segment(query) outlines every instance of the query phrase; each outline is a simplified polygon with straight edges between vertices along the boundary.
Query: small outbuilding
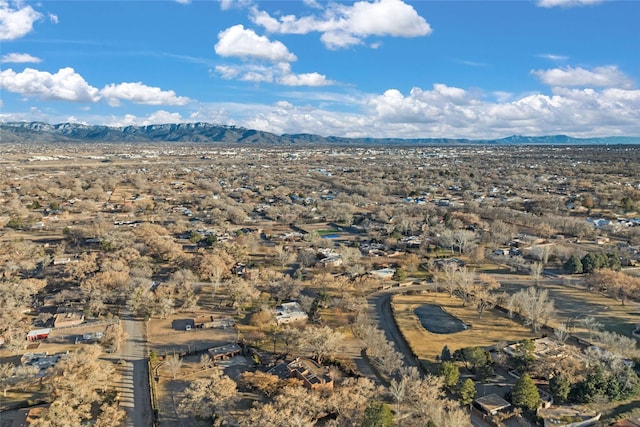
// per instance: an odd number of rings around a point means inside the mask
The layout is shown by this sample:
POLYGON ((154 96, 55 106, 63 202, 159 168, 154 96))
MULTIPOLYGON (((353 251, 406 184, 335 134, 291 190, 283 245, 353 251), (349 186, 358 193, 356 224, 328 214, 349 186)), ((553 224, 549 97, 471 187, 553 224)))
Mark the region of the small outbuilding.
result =
POLYGON ((45 328, 41 329, 38 329, 29 331, 26 338, 28 342, 33 342, 41 340, 47 339, 51 331, 51 328, 45 328))
POLYGON ((206 351, 214 362, 231 358, 238 355, 242 352, 242 348, 236 343, 226 344, 227 345, 216 347, 210 348, 206 351))
POLYGON ((478 398, 473 402, 475 406, 482 410, 484 412, 491 415, 496 415, 498 412, 511 406, 511 404, 507 401, 496 394, 492 392, 492 394, 478 398))

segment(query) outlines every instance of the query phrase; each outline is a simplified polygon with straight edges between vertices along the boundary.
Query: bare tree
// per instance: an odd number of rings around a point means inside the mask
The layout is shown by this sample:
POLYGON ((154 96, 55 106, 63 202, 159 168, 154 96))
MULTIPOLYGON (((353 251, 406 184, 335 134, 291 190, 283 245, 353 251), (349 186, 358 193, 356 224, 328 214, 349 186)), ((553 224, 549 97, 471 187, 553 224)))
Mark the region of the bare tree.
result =
POLYGON ((541 262, 533 262, 530 266, 530 273, 533 278, 537 284, 544 270, 544 264, 541 262))
POLYGON ((174 354, 167 356, 164 365, 172 378, 176 378, 182 366, 182 359, 177 354, 174 354))
POLYGON ((91 344, 63 357, 52 369, 50 380, 46 384, 54 400, 47 415, 36 425, 47 426, 80 425, 93 417, 92 408, 94 404, 99 404, 102 400, 113 376, 114 369, 112 363, 99 359, 102 351, 100 346, 91 344))
POLYGON ((570 336, 566 322, 561 322, 554 330, 554 335, 556 339, 560 342, 564 343, 568 338, 570 336))
POLYGON ((219 370, 215 370, 209 378, 200 378, 193 380, 184 392, 185 396, 180 403, 178 409, 183 414, 195 417, 210 418, 223 417, 226 412, 235 401, 237 397, 237 389, 236 382, 230 378, 222 374, 219 370))
POLYGON ((287 248, 281 245, 280 245, 275 248, 275 258, 280 266, 282 269, 291 262, 293 258, 292 252, 287 248))
POLYGON ((473 294, 474 300, 479 314, 479 318, 481 318, 484 312, 494 307, 498 296, 493 292, 500 288, 500 284, 496 279, 489 275, 485 274, 479 274, 476 286, 474 287, 473 294))
POLYGON ((3 396, 5 397, 7 396, 7 392, 10 387, 11 383, 11 379, 14 377, 16 368, 14 364, 8 363, 0 364, 0 387, 3 392, 3 396))
POLYGON ((548 321, 554 314, 554 302, 548 298, 548 290, 534 287, 529 287, 520 291, 512 296, 517 310, 523 317, 527 324, 531 325, 532 329, 537 332, 542 324, 548 321))
POLYGON ((453 263, 445 263, 440 271, 436 272, 434 275, 434 279, 439 284, 448 292, 450 297, 452 297, 457 289, 458 273, 458 268, 457 264, 453 263))
POLYGON ((200 358, 199 362, 202 369, 207 369, 211 367, 213 363, 212 359, 207 353, 203 353, 200 358))
POLYGON ((589 340, 593 340, 594 334, 598 334, 603 328, 603 324, 599 322, 592 316, 587 316, 578 320, 581 326, 588 330, 589 336, 589 340))
POLYGON ((326 400, 322 398, 321 394, 298 386, 290 386, 284 388, 275 398, 272 402, 263 404, 258 404, 244 414, 240 420, 240 425, 244 427, 271 427, 275 426, 284 427, 304 427, 316 425, 319 418, 326 414, 326 400))
POLYGON ((122 342, 126 338, 126 334, 120 322, 118 322, 108 325, 105 329, 105 333, 103 338, 101 344, 107 348, 113 351, 118 351, 122 342))
POLYGON ((454 245, 458 247, 460 254, 469 252, 473 244, 473 240, 476 236, 475 232, 467 230, 456 230, 453 234, 453 241, 454 245))
POLYGON ((316 326, 309 326, 299 334, 299 348, 303 351, 310 353, 315 360, 320 364, 327 358, 337 354, 342 347, 343 335, 327 326, 320 327, 316 326))
POLYGON ((637 349, 637 342, 635 338, 621 335, 614 332, 606 331, 601 331, 597 337, 598 341, 607 349, 620 357, 629 358, 637 357, 639 353, 637 349))
POLYGON ((125 409, 119 406, 118 401, 113 403, 103 403, 100 407, 101 412, 96 421, 94 425, 96 427, 117 427, 121 426, 126 417, 125 409))

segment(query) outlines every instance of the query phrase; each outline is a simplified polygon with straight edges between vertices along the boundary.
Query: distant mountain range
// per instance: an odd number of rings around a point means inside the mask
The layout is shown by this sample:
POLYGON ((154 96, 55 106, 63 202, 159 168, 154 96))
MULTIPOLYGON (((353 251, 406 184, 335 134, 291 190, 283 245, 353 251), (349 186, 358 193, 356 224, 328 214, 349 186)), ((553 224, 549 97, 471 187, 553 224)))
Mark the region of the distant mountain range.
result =
POLYGON ((469 139, 433 138, 406 139, 396 138, 356 138, 326 137, 310 134, 290 134, 278 135, 267 132, 230 126, 224 126, 205 123, 188 123, 117 127, 63 123, 53 125, 41 122, 9 122, 0 124, 0 143, 75 143, 86 142, 119 143, 167 142, 198 143, 289 145, 411 145, 460 144, 543 144, 566 145, 609 144, 640 144, 640 137, 573 138, 565 135, 539 136, 514 136, 498 139, 473 140, 469 139))

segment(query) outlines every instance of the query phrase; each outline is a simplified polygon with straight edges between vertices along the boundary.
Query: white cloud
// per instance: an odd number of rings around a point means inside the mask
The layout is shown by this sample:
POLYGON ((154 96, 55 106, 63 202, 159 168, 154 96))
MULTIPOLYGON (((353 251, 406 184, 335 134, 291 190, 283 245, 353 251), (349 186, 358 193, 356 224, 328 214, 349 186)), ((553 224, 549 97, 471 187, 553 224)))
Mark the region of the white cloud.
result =
POLYGON ((118 106, 120 100, 126 100, 137 104, 156 105, 185 105, 190 102, 189 98, 177 96, 173 90, 164 91, 157 87, 152 87, 145 85, 140 82, 129 83, 111 84, 104 87, 100 92, 103 97, 107 99, 108 103, 113 106, 118 106))
POLYGON ((38 63, 42 62, 42 59, 38 58, 26 53, 10 53, 2 56, 0 60, 1 63, 38 63))
POLYGON ((94 103, 104 99, 112 106, 118 106, 121 99, 138 104, 155 105, 176 105, 181 106, 191 102, 190 98, 178 96, 171 90, 161 90, 160 88, 147 86, 139 82, 131 83, 110 84, 99 90, 87 83, 81 75, 75 72, 73 68, 67 67, 59 70, 54 74, 29 68, 17 73, 11 69, 0 72, 0 88, 27 96, 35 96, 45 100, 57 100, 94 103))
POLYGON ((96 102, 100 99, 99 90, 89 85, 81 75, 77 74, 73 68, 66 67, 59 70, 54 74, 29 68, 19 73, 14 72, 11 68, 0 72, 0 87, 8 91, 22 94, 28 96, 36 96, 46 100, 60 100, 82 102, 96 102))
POLYGON ((588 70, 580 67, 573 67, 557 68, 545 70, 532 70, 530 73, 536 76, 545 84, 551 86, 557 86, 572 87, 576 86, 583 87, 618 87, 629 88, 633 86, 633 81, 615 66, 605 66, 601 67, 597 67, 592 70, 588 70))
POLYGON ((58 24, 59 23, 59 19, 57 15, 50 13, 48 15, 50 22, 54 24, 58 24))
POLYGON ((117 127, 135 126, 138 125, 137 118, 134 114, 126 114, 122 117, 110 116, 109 118, 100 123, 100 124, 108 126, 117 127))
POLYGON ((163 110, 159 110, 146 116, 139 117, 133 114, 126 114, 123 116, 110 116, 99 123, 108 126, 118 127, 135 126, 145 126, 155 124, 171 124, 184 122, 184 119, 180 113, 173 113, 163 110))
POLYGON ((538 56, 538 57, 554 61, 565 61, 569 59, 569 57, 568 56, 553 54, 541 54, 536 56, 538 56))
POLYGON ((235 79, 257 83, 274 83, 287 86, 312 86, 312 87, 332 85, 336 83, 325 76, 316 72, 298 74, 291 72, 291 65, 286 62, 281 62, 270 66, 253 64, 231 65, 221 65, 215 67, 215 71, 224 79, 235 79))
POLYGON ((303 2, 306 6, 317 9, 322 9, 322 5, 316 0, 303 0, 303 2))
POLYGON ((483 67, 487 67, 487 64, 485 63, 467 60, 458 60, 455 62, 462 64, 462 65, 466 65, 471 67, 475 67, 479 68, 483 67))
POLYGON ((284 44, 279 41, 270 41, 267 37, 257 35, 252 29, 245 29, 243 25, 236 25, 226 29, 218 34, 218 42, 215 46, 215 51, 218 55, 226 57, 234 57, 260 59, 275 62, 285 61, 286 62, 291 62, 296 60, 296 56, 291 53, 284 44))
POLYGON ((287 15, 276 18, 263 11, 253 8, 251 18, 254 23, 263 26, 268 32, 288 34, 307 34, 311 32, 322 32, 321 39, 326 46, 332 49, 343 48, 363 43, 364 38, 371 36, 415 37, 428 35, 433 31, 426 20, 417 13, 413 7, 400 0, 376 0, 372 2, 360 1, 350 5, 346 5, 339 3, 328 3, 322 16, 307 16, 299 18, 293 15, 287 15))
POLYGON ((279 84, 280 83, 287 86, 325 86, 333 84, 334 82, 330 80, 327 80, 326 76, 315 72, 311 73, 293 74, 285 75, 278 80, 279 84))
POLYGON ((182 4, 190 4, 191 2, 191 0, 175 0, 177 3, 182 4))
POLYGON ((14 2, 15 8, 11 6, 7 0, 0 0, 0 40, 13 40, 24 36, 32 31, 33 23, 42 18, 42 14, 36 11, 30 6, 23 6, 21 2, 14 2))
POLYGON ((238 67, 227 65, 219 65, 215 67, 215 71, 220 74, 220 75, 223 79, 228 80, 236 78, 240 73, 241 71, 238 67))
POLYGON ((335 31, 330 31, 322 34, 320 38, 324 45, 329 49, 335 50, 352 46, 363 44, 361 38, 351 34, 345 32, 335 31))
POLYGON ((581 6, 598 4, 603 2, 605 0, 538 0, 538 6, 547 8, 558 7, 574 7, 581 6))
POLYGON ((274 73, 284 68, 279 63, 273 66, 269 66, 252 64, 244 64, 242 65, 224 65, 216 66, 215 71, 225 80, 236 79, 243 81, 258 82, 274 82, 274 73))
POLYGON ((156 124, 175 123, 179 123, 183 121, 182 116, 178 113, 174 113, 168 112, 164 110, 158 110, 148 116, 142 120, 142 125, 156 124))
POLYGON ((88 125, 88 122, 81 120, 80 120, 76 117, 72 115, 72 116, 67 117, 67 119, 63 121, 69 123, 75 123, 84 125, 88 125))
POLYGON ((251 6, 253 4, 253 0, 219 0, 220 2, 220 6, 222 10, 227 10, 235 8, 240 9, 251 6))

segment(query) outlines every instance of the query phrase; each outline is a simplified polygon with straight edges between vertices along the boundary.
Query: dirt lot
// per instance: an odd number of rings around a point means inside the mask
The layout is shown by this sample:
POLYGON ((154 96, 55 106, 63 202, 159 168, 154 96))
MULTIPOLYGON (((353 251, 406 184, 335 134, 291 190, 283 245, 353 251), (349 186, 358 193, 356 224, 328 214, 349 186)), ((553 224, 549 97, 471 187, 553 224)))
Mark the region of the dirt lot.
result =
POLYGON ((416 355, 421 359, 432 361, 441 353, 443 347, 447 345, 452 352, 461 348, 473 346, 490 346, 502 341, 515 341, 526 338, 533 338, 537 336, 528 328, 492 311, 485 312, 480 319, 475 307, 462 307, 461 301, 446 294, 439 294, 431 293, 419 295, 397 295, 392 298, 392 306, 398 326, 416 355), (428 332, 421 324, 414 311, 418 307, 425 304, 438 304, 448 313, 456 317, 470 327, 466 330, 450 334, 436 334, 428 332))
POLYGON ((169 354, 174 352, 183 353, 198 351, 231 342, 237 342, 237 332, 235 326, 203 329, 192 327, 192 330, 186 330, 185 326, 190 323, 197 317, 214 315, 214 319, 224 319, 230 317, 224 312, 204 312, 200 313, 181 313, 175 314, 165 319, 150 319, 147 326, 147 341, 149 349, 154 351, 159 355, 169 354))

